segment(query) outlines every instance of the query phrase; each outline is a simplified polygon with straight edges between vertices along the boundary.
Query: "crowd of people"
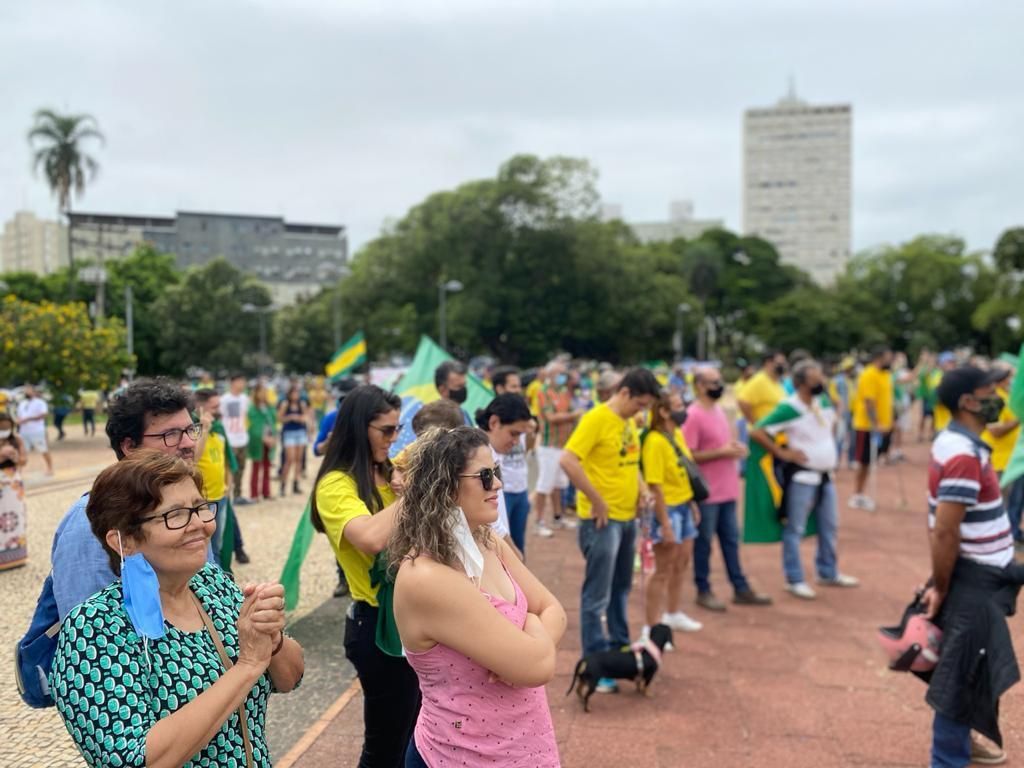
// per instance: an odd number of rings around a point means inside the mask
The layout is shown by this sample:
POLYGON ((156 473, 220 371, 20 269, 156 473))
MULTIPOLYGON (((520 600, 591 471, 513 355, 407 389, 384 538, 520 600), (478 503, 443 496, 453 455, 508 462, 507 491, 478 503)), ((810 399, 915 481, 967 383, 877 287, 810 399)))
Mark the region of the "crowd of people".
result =
MULTIPOLYGON (((35 629, 59 625, 49 670, 51 696, 87 763, 198 765, 269 765, 264 725, 268 695, 296 688, 304 670, 302 648, 285 633, 283 588, 278 584, 234 584, 230 557, 248 561, 234 505, 270 500, 275 479, 279 495, 309 494, 312 524, 328 538, 340 574, 337 595, 350 594, 342 645, 363 687, 364 729, 360 766, 559 765, 559 756, 544 686, 553 678, 567 613, 530 568, 531 534, 543 540, 574 530, 585 565, 578 606, 582 655, 636 647, 660 624, 679 632, 707 631, 683 607, 691 561, 695 609, 718 614, 730 607, 712 588, 711 553, 716 537, 736 609, 770 610, 773 598, 750 583, 741 561, 746 543, 779 542, 781 581, 792 600, 815 600, 818 589, 856 589, 859 579, 840 569, 838 471, 855 473, 849 507, 869 514, 878 508, 871 480, 882 462, 898 468, 918 410, 917 440, 932 440, 928 495, 933 563, 921 600, 928 617, 945 630, 952 660, 930 680, 929 701, 936 710, 932 766, 1001 759, 997 701, 1017 662, 1002 649, 999 685, 984 687, 961 669, 965 653, 1002 629, 1022 578, 1011 565, 1020 534, 1022 480, 1001 491, 998 483, 1021 428, 1008 403, 1014 365, 924 353, 916 366, 881 346, 860 359, 817 361, 803 351, 765 353, 757 367, 744 365, 730 391, 717 364, 620 370, 558 358, 534 373, 501 366, 485 373, 494 400, 471 415, 464 408, 467 370, 445 362, 434 377, 440 399, 413 410, 381 387, 346 380, 329 396, 322 380, 292 381, 280 396, 267 382, 232 376, 223 391, 207 381, 193 387, 162 380, 138 380, 108 401, 106 431, 117 460, 71 508, 56 531, 48 582, 35 629), (629 603, 637 570, 647 579, 640 593, 643 626, 630 628, 629 603), (801 561, 800 541, 816 536, 812 580, 801 561), (313 456, 323 456, 310 487, 301 481, 313 456), (991 705, 964 712, 965 696, 991 705), (978 603, 995 606, 979 626, 978 603), (412 435, 399 441, 407 417, 412 435)), ((34 420, 0 413, 0 478, 14 484, 34 420)), ((596 690, 613 694, 618 683, 602 678, 596 690)), ((5 551, 0 564, 16 563, 20 553, 5 551)))

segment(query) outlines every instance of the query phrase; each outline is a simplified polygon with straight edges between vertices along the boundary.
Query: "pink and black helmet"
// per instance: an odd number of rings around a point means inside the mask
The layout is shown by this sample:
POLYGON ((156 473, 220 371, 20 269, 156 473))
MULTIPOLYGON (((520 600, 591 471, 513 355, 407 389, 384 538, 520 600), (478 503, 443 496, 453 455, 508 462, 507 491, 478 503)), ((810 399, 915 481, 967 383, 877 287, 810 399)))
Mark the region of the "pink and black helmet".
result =
POLYGON ((878 634, 879 642, 889 659, 890 670, 899 671, 928 672, 934 669, 939 659, 943 631, 925 617, 924 610, 919 601, 915 601, 905 612, 901 625, 880 628, 878 634))

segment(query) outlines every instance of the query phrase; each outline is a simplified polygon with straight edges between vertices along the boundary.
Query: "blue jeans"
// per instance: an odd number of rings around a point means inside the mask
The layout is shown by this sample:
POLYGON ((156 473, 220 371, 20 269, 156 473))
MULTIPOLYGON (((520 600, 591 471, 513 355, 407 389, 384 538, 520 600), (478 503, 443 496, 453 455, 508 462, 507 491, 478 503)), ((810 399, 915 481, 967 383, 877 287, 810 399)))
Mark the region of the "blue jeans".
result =
POLYGON ((1006 495, 1006 507, 1008 516, 1015 541, 1019 542, 1024 540, 1021 531, 1021 527, 1022 508, 1024 508, 1024 476, 1014 481, 1011 485, 1006 495))
POLYGON ((409 743, 405 755, 404 768, 430 768, 420 754, 415 744, 415 737, 409 739, 409 743))
POLYGON ((223 536, 228 513, 227 504, 227 497, 225 496, 217 500, 217 512, 215 520, 215 530, 211 540, 212 549, 217 562, 220 562, 220 558, 223 536))
POLYGON ((970 763, 971 747, 970 726, 950 719, 936 712, 933 724, 933 735, 931 768, 966 768, 970 763))
POLYGON ((717 534, 729 578, 736 592, 746 592, 750 589, 740 563, 739 554, 739 531, 736 513, 736 500, 724 501, 726 502, 700 504, 701 517, 694 549, 694 571, 696 585, 699 593, 710 592, 710 557, 713 537, 717 534))
POLYGON ((816 513, 818 524, 818 543, 816 561, 817 576, 827 580, 835 579, 838 573, 836 545, 838 529, 838 513, 835 486, 831 482, 821 489, 821 500, 815 507, 815 500, 820 487, 792 481, 787 488, 787 521, 782 534, 782 545, 783 568, 788 584, 795 584, 805 581, 800 553, 800 544, 811 512, 816 513))
POLYGON ((517 493, 512 493, 505 491, 504 496, 509 522, 510 534, 513 541, 520 551, 525 554, 525 536, 530 508, 529 495, 528 491, 517 493))
POLYGON ((627 614, 627 603, 632 581, 636 535, 636 521, 623 522, 610 520, 604 528, 598 530, 593 519, 579 521, 578 543, 586 562, 585 574, 581 594, 580 622, 583 655, 609 650, 630 644, 627 614), (607 618, 608 636, 606 636, 602 623, 603 617, 607 618))

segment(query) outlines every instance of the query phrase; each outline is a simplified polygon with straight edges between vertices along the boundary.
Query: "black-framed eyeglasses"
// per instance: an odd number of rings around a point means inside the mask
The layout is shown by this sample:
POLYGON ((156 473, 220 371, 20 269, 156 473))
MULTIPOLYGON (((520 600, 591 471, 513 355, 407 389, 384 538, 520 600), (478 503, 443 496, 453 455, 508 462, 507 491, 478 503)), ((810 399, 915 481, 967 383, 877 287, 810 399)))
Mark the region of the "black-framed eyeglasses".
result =
POLYGON ((202 425, 198 423, 193 423, 188 427, 183 429, 177 428, 160 433, 153 433, 143 434, 142 437, 161 437, 166 447, 177 448, 182 441, 184 435, 188 435, 190 439, 197 442, 202 435, 203 431, 202 425))
POLYGON ((206 501, 196 506, 175 508, 160 514, 142 518, 143 522, 155 520, 162 518, 165 525, 169 530, 179 530, 185 528, 189 523, 193 515, 197 516, 201 522, 206 523, 213 522, 216 518, 219 505, 218 501, 206 501))
POLYGON ((396 425, 379 426, 372 424, 367 425, 370 427, 381 432, 385 439, 390 439, 402 431, 404 424, 400 423, 396 425))
POLYGON ((460 477, 469 478, 478 478, 481 482, 484 491, 491 491, 493 487, 495 479, 502 481, 502 475, 500 466, 496 466, 492 468, 482 468, 479 472, 471 474, 460 474, 460 477))

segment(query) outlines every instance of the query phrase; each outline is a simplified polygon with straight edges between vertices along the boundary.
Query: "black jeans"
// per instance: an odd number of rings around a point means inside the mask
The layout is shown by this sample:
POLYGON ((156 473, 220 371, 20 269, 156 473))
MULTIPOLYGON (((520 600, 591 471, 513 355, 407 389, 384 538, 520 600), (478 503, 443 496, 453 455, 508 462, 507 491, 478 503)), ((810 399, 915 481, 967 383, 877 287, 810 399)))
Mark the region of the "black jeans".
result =
POLYGON ((403 768, 405 759, 406 749, 412 735, 420 707, 420 690, 416 674, 404 658, 391 657, 380 650, 375 643, 377 609, 362 602, 355 602, 354 607, 354 618, 346 618, 344 644, 346 657, 355 668, 363 690, 364 710, 364 741, 358 768, 403 768))

